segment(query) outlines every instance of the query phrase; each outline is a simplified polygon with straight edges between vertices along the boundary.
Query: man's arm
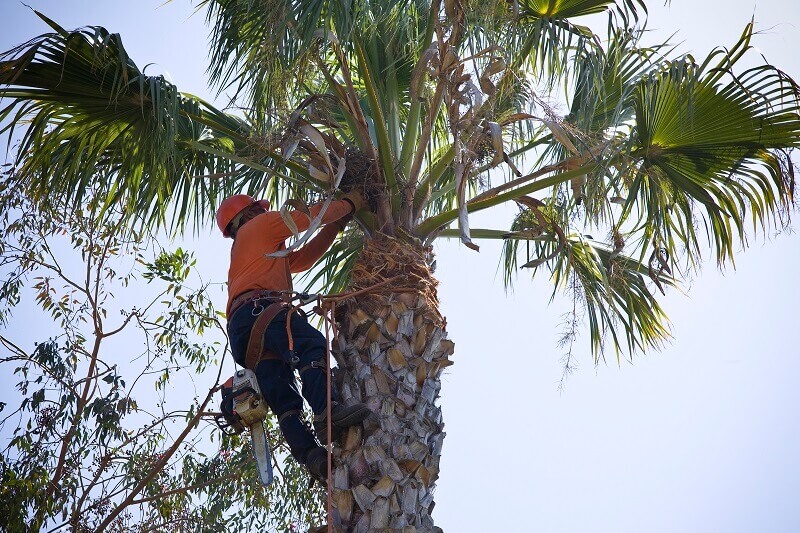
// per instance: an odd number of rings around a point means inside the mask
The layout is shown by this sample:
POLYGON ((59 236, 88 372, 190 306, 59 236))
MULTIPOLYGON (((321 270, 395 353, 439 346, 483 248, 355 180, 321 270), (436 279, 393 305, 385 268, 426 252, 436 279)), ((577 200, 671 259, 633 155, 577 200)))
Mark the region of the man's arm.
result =
POLYGON ((312 267, 322 256, 327 251, 334 241, 337 234, 343 227, 340 221, 336 221, 323 227, 319 233, 298 250, 291 252, 288 256, 290 271, 292 273, 296 273, 304 271, 312 267))

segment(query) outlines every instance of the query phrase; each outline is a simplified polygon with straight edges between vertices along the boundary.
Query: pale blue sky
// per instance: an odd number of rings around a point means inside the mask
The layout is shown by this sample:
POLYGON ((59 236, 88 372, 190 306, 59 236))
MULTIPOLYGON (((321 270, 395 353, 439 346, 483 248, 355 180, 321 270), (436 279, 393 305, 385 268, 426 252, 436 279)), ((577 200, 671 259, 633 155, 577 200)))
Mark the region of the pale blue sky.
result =
MULTIPOLYGON (((435 520, 446 532, 800 532, 800 349, 797 344, 800 253, 800 236, 794 234, 759 240, 737 260, 737 268, 720 275, 709 262, 685 296, 673 290, 664 301, 673 322, 674 341, 664 351, 636 357, 634 364, 609 362, 594 368, 583 336, 576 351, 579 368, 559 393, 560 350, 556 345, 565 301, 548 304, 550 288, 543 279, 532 283, 521 274, 513 294, 505 295, 497 271, 498 246, 484 242, 479 255, 451 241, 437 244, 440 299, 456 347, 455 364, 443 378, 442 400, 447 434, 436 496, 435 520)), ((192 17, 188 0, 176 0, 160 8, 161 0, 118 1, 32 0, 28 3, 68 28, 95 23, 122 34, 127 50, 137 63, 166 74, 181 90, 212 98, 205 85, 206 37, 202 14, 192 17)), ((800 7, 793 1, 673 1, 669 7, 652 4, 650 26, 661 39, 677 31, 683 49, 701 57, 714 45, 733 46, 751 15, 764 33, 753 42, 773 62, 800 80, 800 7)), ((0 0, 5 31, 0 36, 2 50, 47 30, 29 10, 14 0, 0 0)), ((198 262, 208 278, 224 281, 228 243, 214 234, 206 240, 198 262)), ((508 225, 494 216, 474 220, 508 225)))

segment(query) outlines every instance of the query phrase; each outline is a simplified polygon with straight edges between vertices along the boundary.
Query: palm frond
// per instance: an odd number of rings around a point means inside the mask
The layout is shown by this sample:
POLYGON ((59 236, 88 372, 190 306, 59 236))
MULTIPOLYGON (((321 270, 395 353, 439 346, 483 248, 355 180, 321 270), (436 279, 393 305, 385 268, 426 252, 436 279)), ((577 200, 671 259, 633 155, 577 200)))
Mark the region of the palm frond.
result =
POLYGON ((210 40, 211 51, 208 71, 211 83, 221 90, 232 89, 234 99, 242 97, 247 101, 240 103, 256 111, 255 116, 268 121, 269 117, 266 111, 286 112, 291 108, 292 102, 296 97, 291 89, 294 85, 286 83, 287 77, 302 81, 313 67, 313 62, 298 60, 312 45, 316 28, 302 22, 320 20, 325 3, 320 1, 295 3, 283 0, 203 0, 198 7, 207 9, 206 18, 211 29, 210 40))
POLYGON ((320 292, 331 294, 344 292, 347 288, 350 280, 350 273, 359 253, 363 249, 364 235, 359 229, 351 226, 331 247, 324 255, 316 268, 303 275, 301 279, 305 282, 308 287, 313 287, 320 292))
MULTIPOLYGON (((553 266, 552 280, 556 289, 564 288, 581 303, 589 329, 591 347, 596 361, 602 356, 606 342, 611 341, 618 358, 622 349, 631 355, 636 351, 643 351, 648 348, 658 348, 670 337, 668 320, 664 311, 647 285, 646 278, 654 274, 650 266, 622 254, 619 250, 594 241, 581 235, 570 235, 565 252, 553 266)), ((664 272, 659 272, 653 281, 659 285, 675 285, 674 280, 664 272)))
MULTIPOLYGON (((565 234, 547 221, 559 218, 558 209, 551 204, 542 204, 544 216, 538 216, 530 209, 522 209, 515 218, 510 231, 479 229, 472 230, 472 237, 486 239, 500 239, 504 241, 501 258, 501 268, 507 289, 521 268, 530 269, 532 277, 544 269, 553 285, 552 299, 560 292, 575 300, 573 320, 579 322, 584 318, 588 323, 591 349, 597 361, 609 342, 619 358, 623 352, 630 358, 635 352, 651 348, 658 348, 670 337, 668 320, 649 285, 648 281, 660 291, 677 285, 677 280, 671 276, 669 267, 652 257, 645 263, 623 253, 625 245, 620 235, 615 236, 611 245, 600 242, 587 235, 574 232, 565 234)), ((460 237, 458 230, 443 230, 439 236, 450 238, 460 237)))
POLYGON ((146 76, 128 56, 119 36, 97 26, 69 32, 52 23, 55 32, 38 37, 5 54, 0 65, 0 95, 8 102, 0 113, 12 138, 14 129, 26 124, 18 151, 18 173, 29 183, 31 192, 42 196, 62 195, 75 206, 80 205, 87 189, 103 195, 106 203, 116 202, 151 225, 165 225, 167 210, 172 207, 176 216, 172 220, 181 224, 208 219, 209 205, 215 205, 218 197, 231 191, 236 181, 219 177, 237 174, 242 166, 223 156, 244 148, 250 127, 242 120, 226 114, 197 98, 181 93, 161 76, 146 76))
MULTIPOLYGON (((641 161, 629 176, 629 194, 623 219, 630 217, 634 219, 644 245, 663 246, 671 250, 684 246, 689 250, 691 262, 697 261, 702 244, 697 231, 704 233, 720 264, 733 257, 735 243, 744 243, 748 212, 755 230, 764 230, 784 205, 791 200, 793 175, 781 165, 774 151, 798 146, 800 142, 800 91, 795 83, 778 70, 768 65, 751 68, 736 76, 732 69, 740 54, 726 54, 718 66, 705 70, 709 62, 699 66, 689 57, 668 63, 664 68, 642 80, 635 96, 636 115, 634 159, 641 161)), ((734 51, 748 48, 753 26, 748 26, 734 51)))
POLYGON ((516 51, 513 65, 520 66, 525 62, 531 67, 536 77, 551 85, 567 71, 572 52, 588 47, 600 47, 591 28, 574 23, 573 19, 588 15, 609 11, 614 8, 613 12, 627 22, 629 16, 638 17, 638 8, 645 9, 644 3, 640 1, 626 1, 619 5, 612 0, 523 0, 515 4, 517 8, 512 24, 508 31, 511 38, 508 48, 516 51))
POLYGON ((670 336, 666 315, 648 286, 648 278, 659 290, 677 283, 670 275, 668 269, 655 268, 622 253, 625 244, 617 237, 613 245, 607 245, 580 233, 571 233, 561 242, 551 229, 541 224, 541 217, 534 217, 530 208, 520 212, 512 224, 512 230, 501 236, 504 240, 501 264, 505 283, 508 288, 520 268, 530 268, 533 277, 542 269, 547 270, 554 285, 553 298, 560 291, 566 291, 567 296, 576 300, 574 312, 584 315, 588 323, 592 351, 596 358, 601 356, 609 339, 618 356, 622 350, 629 355, 647 348, 657 348, 670 336), (520 265, 520 245, 525 243, 524 264, 520 265), (551 262, 542 261, 548 257, 555 257, 551 262))

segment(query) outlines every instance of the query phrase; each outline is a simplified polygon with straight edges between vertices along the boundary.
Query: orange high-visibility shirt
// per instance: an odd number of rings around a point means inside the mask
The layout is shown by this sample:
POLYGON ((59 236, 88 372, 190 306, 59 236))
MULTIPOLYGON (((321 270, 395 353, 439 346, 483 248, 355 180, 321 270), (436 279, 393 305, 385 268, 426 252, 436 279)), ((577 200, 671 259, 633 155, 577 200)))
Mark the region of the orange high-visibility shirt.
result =
MULTIPOLYGON (((227 311, 229 315, 232 301, 238 295, 251 290, 269 290, 276 291, 293 290, 291 274, 310 269, 332 244, 340 228, 335 224, 330 224, 349 214, 352 210, 351 203, 343 200, 336 200, 331 202, 322 218, 323 226, 319 233, 300 248, 283 257, 267 257, 267 255, 286 248, 285 240, 293 234, 277 211, 269 211, 258 215, 240 227, 231 249, 231 258, 228 276, 228 295, 227 311)), ((289 212, 299 231, 307 230, 311 221, 306 214, 296 211, 289 212)), ((318 215, 323 203, 310 206, 311 220, 318 215)))

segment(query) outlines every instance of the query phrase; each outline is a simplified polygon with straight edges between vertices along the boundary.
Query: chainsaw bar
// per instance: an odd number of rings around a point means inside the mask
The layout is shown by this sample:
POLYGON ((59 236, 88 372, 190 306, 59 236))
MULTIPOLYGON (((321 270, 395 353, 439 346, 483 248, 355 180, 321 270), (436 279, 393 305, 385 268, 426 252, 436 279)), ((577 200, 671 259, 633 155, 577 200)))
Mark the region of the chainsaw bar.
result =
POLYGON ((259 477, 261 484, 265 487, 269 486, 274 480, 273 469, 269 445, 263 423, 259 421, 249 427, 253 446, 254 455, 256 460, 259 477))

